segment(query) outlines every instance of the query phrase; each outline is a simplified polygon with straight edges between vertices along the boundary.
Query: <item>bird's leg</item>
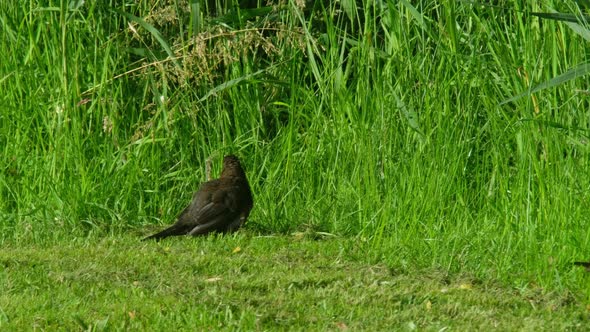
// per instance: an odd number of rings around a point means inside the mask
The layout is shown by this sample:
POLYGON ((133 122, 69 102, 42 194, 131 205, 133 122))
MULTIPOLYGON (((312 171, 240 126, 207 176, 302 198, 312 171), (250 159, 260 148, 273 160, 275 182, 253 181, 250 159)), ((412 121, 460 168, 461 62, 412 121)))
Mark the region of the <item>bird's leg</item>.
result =
POLYGON ((242 216, 242 217, 239 218, 234 220, 233 222, 228 225, 225 231, 230 233, 235 231, 239 229, 244 223, 246 219, 246 218, 242 216))

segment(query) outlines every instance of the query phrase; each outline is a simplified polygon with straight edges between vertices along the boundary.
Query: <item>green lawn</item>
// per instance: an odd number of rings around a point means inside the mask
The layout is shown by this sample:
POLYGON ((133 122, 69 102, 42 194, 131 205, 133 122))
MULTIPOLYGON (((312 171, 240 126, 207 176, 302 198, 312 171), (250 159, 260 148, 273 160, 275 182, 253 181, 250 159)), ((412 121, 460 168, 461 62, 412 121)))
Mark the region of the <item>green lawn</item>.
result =
POLYGON ((71 239, 41 246, 4 245, 0 254, 0 309, 0 328, 5 331, 28 330, 249 330, 364 330, 368 331, 405 330, 524 330, 531 331, 588 330, 590 315, 586 304, 568 291, 549 291, 534 285, 519 288, 488 279, 481 279, 468 272, 450 273, 442 268, 419 268, 411 261, 403 265, 389 263, 394 257, 383 257, 382 262, 375 262, 363 255, 369 249, 366 243, 337 237, 303 234, 288 236, 259 236, 246 232, 235 236, 198 238, 174 238, 160 242, 138 242, 138 237, 130 235, 71 239))

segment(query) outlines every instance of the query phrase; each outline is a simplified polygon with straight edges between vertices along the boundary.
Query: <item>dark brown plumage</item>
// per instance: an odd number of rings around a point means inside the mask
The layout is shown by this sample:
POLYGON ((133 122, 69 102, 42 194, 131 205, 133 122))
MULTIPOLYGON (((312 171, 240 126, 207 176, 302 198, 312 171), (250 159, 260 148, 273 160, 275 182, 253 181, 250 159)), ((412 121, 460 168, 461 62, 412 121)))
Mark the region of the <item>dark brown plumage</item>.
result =
POLYGON ((196 236, 216 232, 222 233, 235 231, 244 224, 253 206, 253 201, 251 191, 244 171, 238 158, 233 155, 224 156, 222 172, 219 178, 203 183, 194 195, 191 203, 179 216, 175 224, 160 232, 145 238, 142 240, 153 239, 159 240, 168 236, 189 235, 196 236))

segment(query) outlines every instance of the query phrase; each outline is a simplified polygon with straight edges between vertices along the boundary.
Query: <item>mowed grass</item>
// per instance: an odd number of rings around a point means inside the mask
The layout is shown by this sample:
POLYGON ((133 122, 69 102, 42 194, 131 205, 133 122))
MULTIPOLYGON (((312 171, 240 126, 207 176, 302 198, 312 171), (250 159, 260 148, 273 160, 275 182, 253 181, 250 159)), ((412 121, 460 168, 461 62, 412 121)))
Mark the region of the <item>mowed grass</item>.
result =
POLYGON ((436 331, 445 330, 587 330, 590 319, 586 306, 567 291, 551 292, 532 286, 520 290, 489 280, 479 279, 468 272, 452 273, 440 268, 417 268, 410 262, 405 265, 388 264, 387 256, 381 263, 373 263, 365 256, 369 243, 321 234, 300 233, 288 236, 259 236, 246 232, 233 236, 212 236, 200 238, 175 238, 159 242, 140 242, 135 235, 96 237, 47 244, 41 247, 4 245, 0 254, 0 309, 0 328, 5 331, 22 330, 233 330, 349 330, 353 331, 418 330, 436 331))

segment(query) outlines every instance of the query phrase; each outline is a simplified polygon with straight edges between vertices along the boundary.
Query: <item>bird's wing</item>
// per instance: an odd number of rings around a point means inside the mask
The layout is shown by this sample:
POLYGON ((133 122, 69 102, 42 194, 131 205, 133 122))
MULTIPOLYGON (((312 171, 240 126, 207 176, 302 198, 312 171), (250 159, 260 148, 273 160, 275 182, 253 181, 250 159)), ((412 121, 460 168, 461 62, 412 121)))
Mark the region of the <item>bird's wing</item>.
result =
POLYGON ((198 191, 194 193, 191 201, 189 205, 178 215, 176 224, 194 225, 198 224, 198 218, 196 218, 202 208, 211 202, 213 194, 217 189, 218 185, 219 185, 218 180, 213 180, 201 184, 198 191))
POLYGON ((205 205, 200 208, 198 212, 197 219, 204 221, 198 223, 205 223, 209 220, 214 218, 222 214, 233 213, 237 213, 237 195, 238 191, 236 186, 227 186, 222 189, 218 190, 213 193, 209 202, 205 205))
MULTIPOLYGON (((196 223, 194 226, 202 231, 207 229, 212 230, 223 230, 227 228, 227 226, 234 222, 235 218, 239 215, 237 199, 237 191, 235 186, 228 186, 218 190, 212 194, 208 203, 200 207, 196 215, 196 223)), ((194 230, 189 233, 194 235, 194 230)))

